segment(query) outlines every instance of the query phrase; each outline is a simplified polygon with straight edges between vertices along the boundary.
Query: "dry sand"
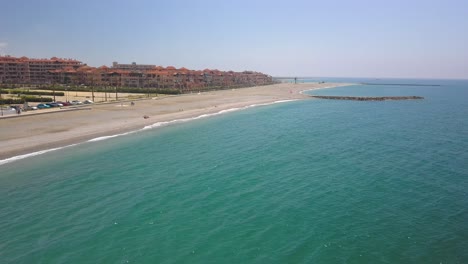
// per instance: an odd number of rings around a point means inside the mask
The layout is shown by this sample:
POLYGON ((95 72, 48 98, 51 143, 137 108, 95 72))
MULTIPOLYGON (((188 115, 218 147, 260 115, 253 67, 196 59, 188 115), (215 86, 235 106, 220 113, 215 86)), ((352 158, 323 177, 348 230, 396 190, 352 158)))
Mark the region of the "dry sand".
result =
POLYGON ((346 85, 333 83, 315 84, 294 84, 285 83, 274 85, 197 93, 174 96, 167 96, 135 101, 135 105, 131 106, 129 101, 114 103, 88 105, 77 111, 54 110, 50 111, 44 110, 30 111, 14 118, 0 118, 0 160, 20 155, 82 142, 99 137, 113 135, 136 130, 155 123, 199 116, 205 114, 210 114, 233 108, 240 108, 256 104, 264 104, 278 101, 311 98, 300 93, 305 90, 328 88, 346 85), (144 115, 150 117, 145 119, 144 115))

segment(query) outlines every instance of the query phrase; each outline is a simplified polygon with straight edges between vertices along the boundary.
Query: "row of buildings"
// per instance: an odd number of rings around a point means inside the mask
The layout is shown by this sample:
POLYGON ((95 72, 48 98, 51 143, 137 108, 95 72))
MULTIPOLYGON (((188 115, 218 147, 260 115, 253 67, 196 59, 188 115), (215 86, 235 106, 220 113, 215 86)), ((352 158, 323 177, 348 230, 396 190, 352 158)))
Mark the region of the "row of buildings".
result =
POLYGON ((55 57, 48 59, 33 59, 25 57, 20 58, 8 56, 0 56, 0 83, 7 84, 33 84, 37 85, 46 84, 80 85, 95 86, 134 87, 151 87, 167 89, 170 88, 182 90, 189 90, 198 88, 246 86, 264 85, 272 83, 272 77, 262 73, 250 71, 239 72, 212 70, 208 69, 202 70, 190 70, 185 68, 165 67, 153 65, 143 65, 134 63, 130 64, 121 64, 114 62, 111 67, 104 66, 98 67, 91 67, 77 60, 71 59, 64 59, 55 57))

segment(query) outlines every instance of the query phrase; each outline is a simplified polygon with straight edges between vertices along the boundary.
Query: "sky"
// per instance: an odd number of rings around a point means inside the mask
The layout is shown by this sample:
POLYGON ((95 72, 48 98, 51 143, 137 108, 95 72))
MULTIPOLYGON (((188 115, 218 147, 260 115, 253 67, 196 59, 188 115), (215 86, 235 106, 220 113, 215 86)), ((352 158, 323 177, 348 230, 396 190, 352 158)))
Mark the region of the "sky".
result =
POLYGON ((412 78, 455 78, 468 79, 468 0, 423 1, 417 0, 352 0, 348 1, 282 0, 241 0, 231 1, 213 0, 173 1, 143 0, 86 0, 74 1, 52 0, 0 0, 0 54, 21 57, 43 58, 58 57, 77 59, 91 66, 111 65, 113 61, 166 66, 185 67, 190 69, 253 70, 276 76, 412 78))

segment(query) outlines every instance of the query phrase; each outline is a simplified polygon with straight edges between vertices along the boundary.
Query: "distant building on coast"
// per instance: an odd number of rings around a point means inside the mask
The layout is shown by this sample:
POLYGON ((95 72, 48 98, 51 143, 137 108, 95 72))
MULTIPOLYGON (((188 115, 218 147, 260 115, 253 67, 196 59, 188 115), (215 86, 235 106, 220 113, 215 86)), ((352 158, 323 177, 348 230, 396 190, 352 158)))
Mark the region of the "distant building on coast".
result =
POLYGON ((117 62, 113 62, 112 68, 114 69, 118 69, 134 71, 143 71, 150 70, 156 67, 156 65, 150 65, 140 64, 136 64, 136 62, 132 62, 131 64, 120 64, 117 62))
POLYGON ((18 58, 9 56, 0 56, 0 83, 7 84, 51 84, 74 85, 101 86, 128 87, 175 89, 186 91, 199 88, 266 85, 273 82, 272 77, 259 72, 249 71, 238 72, 213 70, 208 69, 202 70, 191 70, 184 68, 176 68, 172 66, 165 67, 153 65, 145 65, 133 63, 129 64, 120 64, 114 61, 111 67, 104 66, 98 67, 92 67, 73 59, 63 59, 54 57, 50 59, 32 59, 25 57, 18 58))

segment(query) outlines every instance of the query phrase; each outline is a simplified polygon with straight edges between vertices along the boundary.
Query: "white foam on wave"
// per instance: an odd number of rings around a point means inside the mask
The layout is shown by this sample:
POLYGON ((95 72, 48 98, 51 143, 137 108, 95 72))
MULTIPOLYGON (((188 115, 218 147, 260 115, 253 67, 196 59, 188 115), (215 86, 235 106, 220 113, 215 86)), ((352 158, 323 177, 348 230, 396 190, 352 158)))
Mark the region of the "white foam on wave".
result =
POLYGON ((36 156, 50 152, 66 148, 71 147, 76 145, 78 144, 71 144, 73 145, 69 145, 61 147, 48 149, 35 152, 26 154, 20 155, 5 159, 1 160, 0 161, 0 165, 2 165, 16 161, 31 157, 36 156))
POLYGON ((342 87, 347 86, 351 86, 355 84, 342 84, 340 85, 336 85, 321 87, 317 88, 313 88, 306 90, 301 91, 298 93, 303 94, 306 92, 315 90, 326 89, 342 87))
MULTIPOLYGON (((200 115, 195 117, 178 119, 167 121, 158 122, 151 125, 146 126, 143 128, 138 130, 112 135, 99 137, 91 139, 85 142, 96 142, 105 140, 134 133, 141 131, 155 128, 169 125, 173 124, 186 122, 210 117, 215 116, 246 109, 261 106, 273 105, 273 104, 297 101, 297 99, 291 99, 289 100, 280 100, 268 103, 254 104, 238 108, 232 108, 221 110, 218 112, 200 115)), ((0 165, 9 163, 31 157, 62 149, 78 145, 79 143, 61 147, 48 149, 27 154, 15 156, 4 160, 0 160, 0 165)))
POLYGON ((187 118, 177 119, 170 121, 168 121, 158 122, 151 125, 146 126, 141 130, 146 130, 177 123, 181 123, 200 119, 219 115, 236 111, 243 110, 254 107, 261 106, 271 105, 274 104, 295 101, 297 100, 278 100, 280 101, 269 102, 271 103, 254 104, 238 108, 231 108, 222 110, 218 112, 207 114, 203 114, 195 117, 187 118))
POLYGON ((128 132, 119 134, 112 135, 99 137, 88 140, 87 142, 95 142, 109 139, 130 134, 137 132, 138 131, 132 131, 128 132))

